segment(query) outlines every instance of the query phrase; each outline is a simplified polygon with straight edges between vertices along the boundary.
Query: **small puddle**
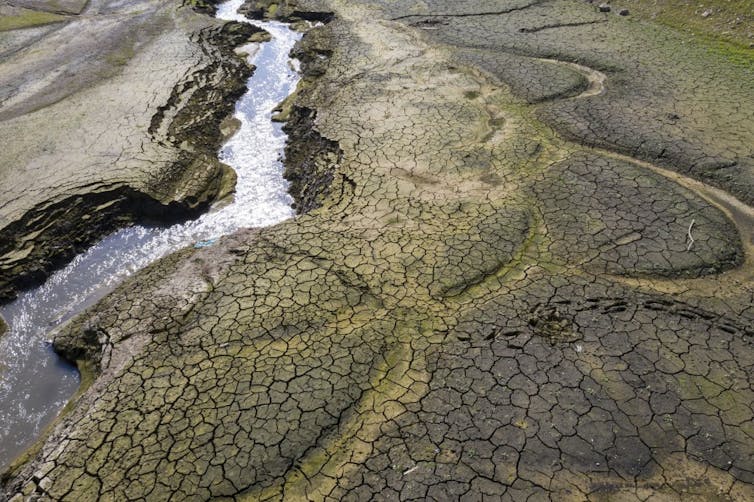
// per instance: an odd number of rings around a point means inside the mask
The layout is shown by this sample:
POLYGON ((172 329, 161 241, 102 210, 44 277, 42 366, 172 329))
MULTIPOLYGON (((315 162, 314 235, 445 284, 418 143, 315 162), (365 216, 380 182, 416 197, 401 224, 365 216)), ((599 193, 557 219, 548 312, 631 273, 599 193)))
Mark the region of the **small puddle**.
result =
POLYGON ((217 18, 255 24, 271 33, 272 40, 259 46, 249 59, 257 68, 247 84, 248 90, 236 105, 235 117, 241 121, 240 130, 220 149, 219 158, 235 170, 238 178, 234 201, 188 222, 167 227, 131 227, 113 234, 74 259, 67 267, 53 274, 42 287, 22 293, 14 302, 0 308, 0 312, 11 328, 0 341, 0 471, 33 442, 59 412, 79 386, 79 376, 75 368, 58 357, 52 350, 49 337, 53 330, 100 299, 127 276, 171 252, 189 245, 210 245, 217 237, 232 233, 242 228, 268 226, 292 217, 294 213, 281 161, 286 140, 280 124, 271 122, 272 109, 294 90, 299 77, 288 54, 301 36, 282 23, 253 21, 237 13, 244 0, 231 0, 218 6, 217 18))

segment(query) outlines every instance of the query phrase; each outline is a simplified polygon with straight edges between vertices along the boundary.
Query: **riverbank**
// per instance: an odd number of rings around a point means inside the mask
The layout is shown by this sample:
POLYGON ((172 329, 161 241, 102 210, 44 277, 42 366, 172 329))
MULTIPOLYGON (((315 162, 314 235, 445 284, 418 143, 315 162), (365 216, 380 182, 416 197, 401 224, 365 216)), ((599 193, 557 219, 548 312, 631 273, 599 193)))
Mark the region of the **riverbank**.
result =
POLYGON ((8 474, 5 491, 57 498, 110 497, 282 499, 460 498, 464 495, 569 500, 624 498, 746 499, 754 497, 752 384, 754 291, 750 261, 749 201, 753 92, 742 85, 751 69, 715 57, 667 28, 605 16, 584 2, 518 2, 493 12, 486 2, 321 1, 251 3, 250 10, 271 17, 313 11, 330 22, 307 33, 298 48, 304 77, 290 110, 287 170, 300 180, 294 195, 307 213, 271 228, 239 231, 204 248, 186 248, 141 271, 56 335, 54 347, 69 358, 90 361, 98 375, 29 461, 8 474))
MULTIPOLYGON (((272 109, 294 89, 298 78, 287 56, 300 34, 279 23, 264 23, 263 39, 270 43, 244 45, 243 53, 251 52, 248 62, 260 66, 246 84, 247 90, 236 104, 232 119, 224 121, 233 124, 234 135, 223 146, 217 156, 232 169, 237 180, 233 199, 193 220, 164 227, 133 226, 110 235, 80 255, 69 265, 53 274, 43 286, 22 293, 17 300, 0 308, 0 312, 12 326, 10 333, 0 341, 0 353, 5 355, 0 381, 0 466, 4 467, 53 419, 74 392, 79 380, 49 348, 49 336, 61 325, 93 304, 130 274, 168 254, 187 245, 209 246, 220 236, 232 233, 240 228, 268 226, 294 215, 280 160, 285 144, 285 134, 270 121, 272 109)), ((220 4, 215 15, 221 19, 247 23, 251 21, 235 13, 241 1, 220 4)))
POLYGON ((0 154, 0 197, 4 202, 0 207, 0 300, 9 301, 18 291, 38 284, 76 255, 107 234, 138 222, 168 224, 202 214, 212 203, 233 193, 235 174, 214 156, 222 141, 221 125, 244 90, 244 84, 252 69, 233 51, 260 30, 245 24, 220 22, 181 4, 144 1, 114 7, 100 0, 89 3, 86 9, 45 32, 0 32, 0 37, 20 45, 1 59, 0 134, 10 139, 0 154))

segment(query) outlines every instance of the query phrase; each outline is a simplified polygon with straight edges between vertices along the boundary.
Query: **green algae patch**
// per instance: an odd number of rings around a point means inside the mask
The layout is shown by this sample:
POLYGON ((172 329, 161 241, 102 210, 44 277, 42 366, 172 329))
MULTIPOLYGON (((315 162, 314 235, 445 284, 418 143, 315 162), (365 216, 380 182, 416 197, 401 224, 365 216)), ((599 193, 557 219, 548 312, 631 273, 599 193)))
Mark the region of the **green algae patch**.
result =
POLYGON ((123 46, 109 53, 105 57, 105 59, 110 65, 115 67, 120 66, 125 66, 136 54, 135 50, 132 44, 123 46))
POLYGON ((69 19, 65 16, 47 12, 38 11, 27 9, 19 9, 18 14, 4 15, 0 16, 0 32, 5 31, 20 29, 49 24, 63 22, 69 19))
POLYGON ((650 21, 641 20, 638 24, 651 25, 653 21, 673 29, 680 34, 679 39, 682 44, 696 47, 702 57, 711 61, 722 62, 745 69, 750 69, 754 63, 754 35, 749 42, 728 37, 708 30, 685 30, 671 23, 665 23, 655 19, 650 21))
POLYGON ((724 2, 705 2, 699 3, 686 0, 664 0, 660 2, 653 0, 632 0, 627 6, 638 16, 678 29, 705 36, 723 40, 744 48, 751 48, 754 43, 754 4, 749 0, 728 0, 724 2))
POLYGON ((754 65, 754 47, 744 46, 708 36, 704 36, 700 42, 703 48, 706 48, 709 53, 712 57, 719 57, 734 65, 744 68, 751 69, 754 65))

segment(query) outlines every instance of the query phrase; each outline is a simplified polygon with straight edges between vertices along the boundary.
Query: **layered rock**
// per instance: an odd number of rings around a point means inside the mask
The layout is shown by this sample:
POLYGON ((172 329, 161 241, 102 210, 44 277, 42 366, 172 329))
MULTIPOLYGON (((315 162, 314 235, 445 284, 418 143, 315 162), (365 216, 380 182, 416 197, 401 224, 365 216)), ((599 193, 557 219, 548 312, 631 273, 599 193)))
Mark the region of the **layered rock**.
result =
MULTIPOLYGON (((251 70, 232 50, 258 30, 248 25, 223 23, 175 2, 139 1, 124 3, 103 1, 90 2, 86 8, 30 40, 24 39, 0 60, 0 135, 6 139, 0 157, 0 298, 10 299, 17 289, 41 281, 47 273, 108 232, 136 221, 168 222, 194 215, 234 190, 234 173, 215 158, 221 140, 220 123, 233 109, 234 100, 242 93, 251 70)), ((19 37, 1 31, 0 39, 19 37)))

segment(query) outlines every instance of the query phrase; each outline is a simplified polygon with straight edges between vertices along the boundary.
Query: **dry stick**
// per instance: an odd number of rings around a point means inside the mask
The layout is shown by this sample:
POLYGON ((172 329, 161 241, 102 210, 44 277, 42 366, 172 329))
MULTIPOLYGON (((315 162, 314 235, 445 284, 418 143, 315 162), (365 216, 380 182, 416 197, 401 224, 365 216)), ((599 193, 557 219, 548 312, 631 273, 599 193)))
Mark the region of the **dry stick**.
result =
POLYGON ((687 247, 687 251, 690 251, 695 241, 692 235, 692 229, 695 222, 694 218, 692 221, 688 228, 687 234, 688 236, 688 240, 689 242, 687 247))
POLYGON ((403 475, 407 475, 416 470, 419 466, 417 465, 403 472, 403 475))

